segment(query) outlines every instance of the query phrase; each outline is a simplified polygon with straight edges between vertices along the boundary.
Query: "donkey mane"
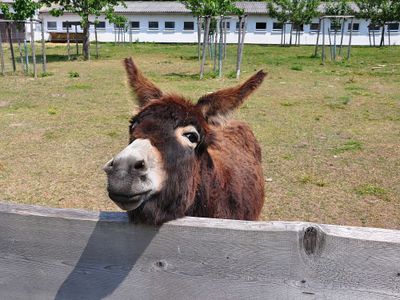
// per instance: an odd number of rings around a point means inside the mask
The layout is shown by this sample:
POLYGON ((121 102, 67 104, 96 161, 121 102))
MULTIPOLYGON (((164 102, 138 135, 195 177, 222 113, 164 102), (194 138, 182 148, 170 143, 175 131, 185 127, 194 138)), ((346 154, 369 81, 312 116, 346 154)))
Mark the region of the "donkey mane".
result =
POLYGON ((110 197, 121 207, 127 210, 130 219, 136 223, 144 223, 158 225, 170 220, 186 216, 255 220, 259 217, 264 201, 264 182, 261 161, 261 149, 249 126, 243 122, 229 119, 229 114, 243 103, 248 96, 260 86, 266 74, 261 70, 242 84, 202 96, 195 104, 178 95, 164 93, 140 72, 130 57, 124 61, 130 83, 141 110, 131 118, 129 128, 130 144, 104 167, 108 177, 108 189, 110 197), (149 150, 139 150, 145 147, 149 150))

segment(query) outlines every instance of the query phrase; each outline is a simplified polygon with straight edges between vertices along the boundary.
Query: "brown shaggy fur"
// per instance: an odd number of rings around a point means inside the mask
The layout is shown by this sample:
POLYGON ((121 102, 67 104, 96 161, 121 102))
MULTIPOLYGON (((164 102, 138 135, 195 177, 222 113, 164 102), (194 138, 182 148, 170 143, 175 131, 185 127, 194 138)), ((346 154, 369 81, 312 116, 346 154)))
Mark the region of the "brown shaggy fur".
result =
POLYGON ((201 97, 196 105, 179 96, 163 94, 153 83, 143 76, 130 58, 124 60, 130 83, 137 97, 141 109, 139 113, 131 119, 130 142, 138 138, 148 138, 161 154, 167 177, 163 190, 128 214, 134 222, 159 225, 167 221, 185 216, 191 216, 251 220, 258 220, 264 201, 264 183, 261 162, 261 152, 260 147, 249 126, 242 122, 231 120, 224 120, 228 114, 239 106, 262 82, 266 74, 261 70, 241 85, 221 90, 201 97), (186 148, 179 143, 174 135, 174 129, 192 124, 198 130, 201 140, 194 150, 186 148))

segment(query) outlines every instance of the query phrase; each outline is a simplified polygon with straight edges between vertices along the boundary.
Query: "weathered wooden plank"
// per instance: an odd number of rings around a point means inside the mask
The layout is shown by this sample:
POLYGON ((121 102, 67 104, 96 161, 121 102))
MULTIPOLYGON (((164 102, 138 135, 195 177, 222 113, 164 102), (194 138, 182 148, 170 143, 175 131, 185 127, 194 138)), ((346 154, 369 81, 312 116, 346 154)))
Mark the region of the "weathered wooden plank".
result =
POLYGON ((400 295, 400 231, 391 230, 347 227, 290 222, 249 222, 225 220, 189 218, 173 221, 159 228, 129 224, 124 213, 101 213, 6 204, 0 204, 0 299, 99 299, 103 298, 124 299, 317 299, 325 298, 330 299, 398 299, 400 295), (308 228, 308 238, 304 242, 304 235, 308 228))

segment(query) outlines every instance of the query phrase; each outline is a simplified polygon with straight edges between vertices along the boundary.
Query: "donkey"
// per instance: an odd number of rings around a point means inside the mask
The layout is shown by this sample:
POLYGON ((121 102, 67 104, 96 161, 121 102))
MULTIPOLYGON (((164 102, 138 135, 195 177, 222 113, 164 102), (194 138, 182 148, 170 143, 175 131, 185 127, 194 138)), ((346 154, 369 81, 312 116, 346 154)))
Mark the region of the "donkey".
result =
POLYGON ((195 104, 178 95, 164 93, 140 72, 130 57, 124 61, 130 84, 137 98, 140 110, 130 121, 129 132, 129 145, 106 164, 104 168, 108 178, 107 188, 109 196, 119 207, 128 212, 130 220, 136 223, 159 225, 170 220, 187 216, 250 220, 258 220, 264 201, 264 182, 261 161, 261 149, 249 126, 242 122, 228 119, 228 115, 242 104, 247 97, 261 84, 266 74, 261 70, 242 84, 235 87, 224 89, 202 96, 195 104))

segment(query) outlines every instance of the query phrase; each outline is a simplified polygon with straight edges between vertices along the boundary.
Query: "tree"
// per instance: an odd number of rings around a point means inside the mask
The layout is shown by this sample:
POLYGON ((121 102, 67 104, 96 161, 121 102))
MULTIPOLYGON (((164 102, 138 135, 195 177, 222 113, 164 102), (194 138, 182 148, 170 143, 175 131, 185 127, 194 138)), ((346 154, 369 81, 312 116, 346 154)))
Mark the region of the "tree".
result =
POLYGON ((397 0, 354 0, 358 7, 358 11, 354 12, 357 17, 365 19, 370 20, 370 24, 374 26, 378 26, 382 28, 380 46, 384 45, 385 26, 387 22, 396 21, 400 20, 400 2, 397 0))
MULTIPOLYGON (((299 34, 299 30, 302 25, 311 23, 312 19, 320 14, 317 9, 320 3, 320 0, 267 0, 267 6, 269 13, 271 17, 276 19, 283 24, 288 22, 291 23, 290 40, 290 46, 292 43, 292 37, 293 29, 297 29, 297 34, 299 34)), ((297 41, 300 45, 300 36, 297 41)))
MULTIPOLYGON (((349 3, 349 0, 331 0, 325 3, 325 15, 332 16, 347 16, 352 14, 353 12, 349 3)), ((334 34, 334 38, 333 45, 331 49, 332 58, 336 60, 336 53, 337 37, 338 29, 342 30, 341 31, 341 35, 339 55, 341 54, 343 43, 345 28, 345 19, 341 18, 331 18, 330 21, 331 27, 328 33, 329 33, 329 38, 332 30, 334 34)))
POLYGON ((120 0, 53 0, 41 0, 41 2, 49 7, 54 4, 54 5, 58 5, 57 8, 53 8, 50 13, 55 16, 59 16, 66 12, 78 14, 81 18, 81 25, 83 29, 84 40, 83 41, 83 55, 85 60, 89 59, 90 31, 89 32, 90 24, 89 17, 93 15, 97 17, 104 13, 105 13, 107 19, 112 19, 115 15, 114 11, 114 7, 119 4, 124 5, 124 1, 120 0))
MULTIPOLYGON (((191 11, 193 15, 197 17, 198 23, 198 55, 200 59, 201 27, 202 20, 204 20, 204 37, 202 51, 202 55, 200 71, 200 78, 203 77, 206 52, 208 42, 208 38, 210 30, 210 24, 214 21, 216 25, 215 18, 220 17, 219 24, 219 31, 220 36, 219 45, 219 73, 221 76, 222 68, 222 42, 223 30, 222 21, 225 15, 230 15, 243 14, 243 11, 237 8, 234 4, 234 0, 181 0, 180 2, 184 4, 191 11)), ((217 33, 216 27, 215 25, 214 32, 217 33)))

